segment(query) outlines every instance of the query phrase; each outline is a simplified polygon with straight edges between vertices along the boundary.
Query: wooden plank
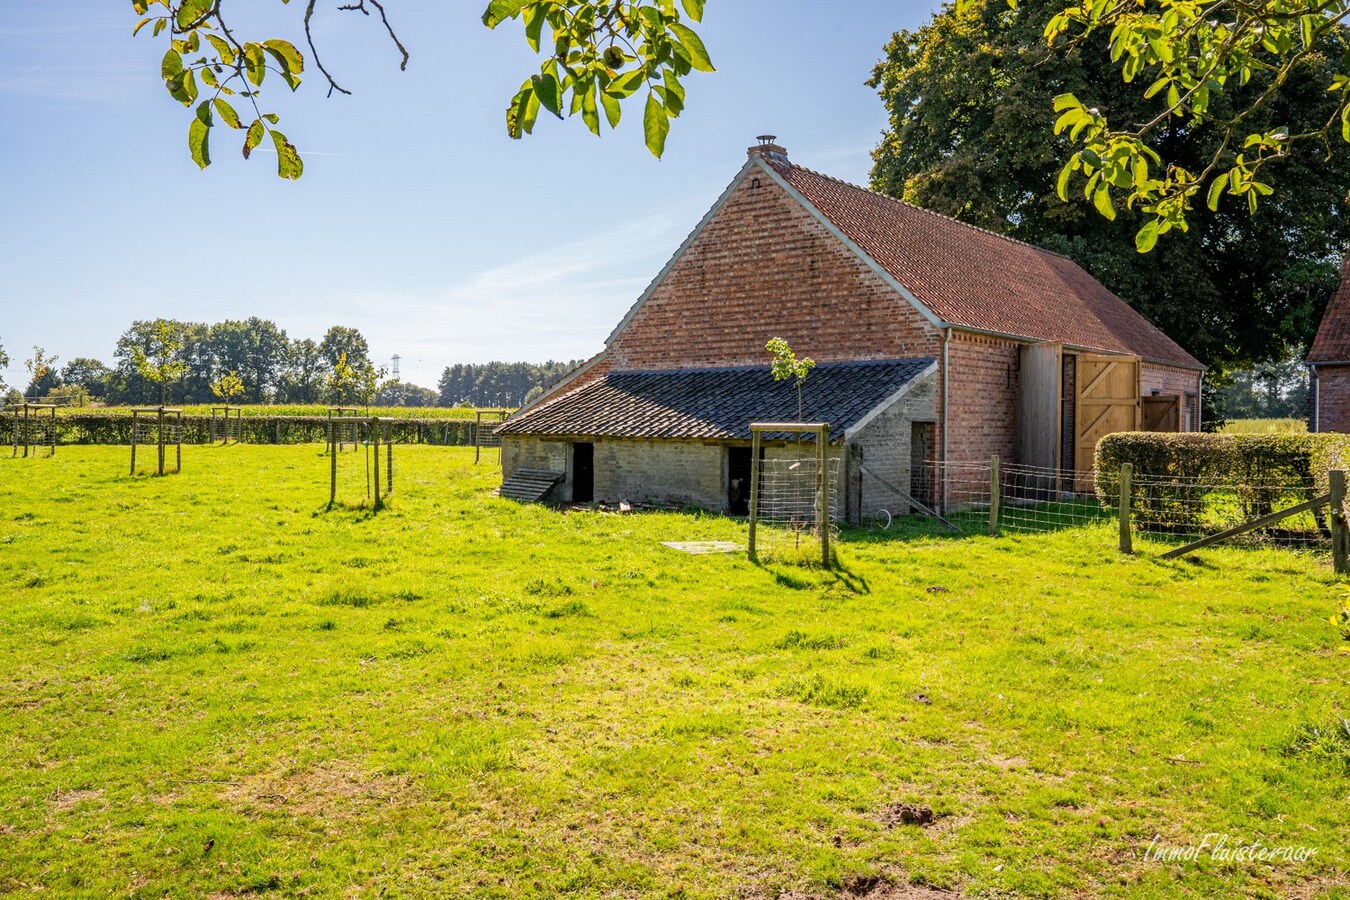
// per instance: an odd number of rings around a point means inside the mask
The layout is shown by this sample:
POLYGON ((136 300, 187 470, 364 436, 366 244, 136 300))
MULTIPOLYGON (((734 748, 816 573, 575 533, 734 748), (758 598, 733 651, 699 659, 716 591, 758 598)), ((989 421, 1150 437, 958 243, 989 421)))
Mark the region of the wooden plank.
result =
POLYGON ((1350 573, 1350 531, 1347 527, 1345 512, 1346 490, 1346 474, 1344 470, 1333 470, 1329 472, 1330 491, 1329 496, 1332 537, 1333 566, 1336 574, 1343 575, 1350 573))
POLYGON ((1160 558, 1167 559, 1178 557, 1253 530, 1269 525, 1286 518, 1330 503, 1332 498, 1330 493, 1289 508, 1281 510, 1204 538, 1179 548, 1164 553, 1160 558))
POLYGON ((1018 460, 1019 464, 1048 469, 1059 469, 1062 378, 1062 344, 1043 342, 1021 347, 1018 392, 1018 460))

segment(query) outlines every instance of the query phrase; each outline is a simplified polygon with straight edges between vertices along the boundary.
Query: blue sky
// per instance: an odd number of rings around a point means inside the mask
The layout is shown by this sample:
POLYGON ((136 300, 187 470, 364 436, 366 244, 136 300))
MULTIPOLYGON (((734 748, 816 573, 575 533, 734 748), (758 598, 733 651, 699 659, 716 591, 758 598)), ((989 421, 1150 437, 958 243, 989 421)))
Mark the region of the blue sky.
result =
MULTIPOLYGON (((273 85, 262 97, 306 159, 305 176, 294 184, 275 178, 275 156, 241 159, 236 134, 215 128, 211 168, 200 172, 186 155, 187 112, 165 94, 157 70, 165 39, 132 38, 130 1, 65 0, 48 4, 7 4, 0 16, 0 184, 0 342, 12 357, 5 381, 26 384, 22 361, 37 343, 63 360, 89 355, 111 363, 115 339, 133 320, 160 316, 210 322, 256 315, 272 319, 294 337, 320 337, 330 324, 354 326, 366 334, 377 362, 400 353, 404 379, 433 388, 443 367, 454 362, 577 358, 590 355, 738 169, 755 134, 775 132, 797 162, 860 183, 886 117, 876 93, 863 85, 892 31, 922 24, 936 4, 872 1, 837 4, 816 0, 709 0, 701 32, 720 72, 688 79, 688 108, 672 130, 665 157, 658 162, 642 147, 639 108, 631 104, 619 129, 597 140, 577 121, 540 120, 534 135, 517 142, 504 136, 504 106, 536 63, 514 26, 488 33, 478 21, 480 2, 385 0, 412 58, 405 73, 375 20, 330 9, 315 17, 323 61, 355 95, 327 99, 314 67, 297 95, 273 85)), ((235 0, 234 29, 250 36, 299 38, 300 5, 235 0)))

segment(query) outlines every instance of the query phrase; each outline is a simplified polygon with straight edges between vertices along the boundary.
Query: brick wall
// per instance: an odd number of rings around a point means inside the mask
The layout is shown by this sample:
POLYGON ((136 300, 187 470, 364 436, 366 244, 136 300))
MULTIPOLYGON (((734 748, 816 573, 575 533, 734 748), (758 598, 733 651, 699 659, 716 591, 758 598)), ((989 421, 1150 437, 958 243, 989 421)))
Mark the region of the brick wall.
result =
POLYGON ((775 336, 786 338, 797 352, 820 362, 937 356, 940 332, 766 176, 753 174, 736 189, 610 345, 607 356, 613 369, 653 369, 768 364, 765 342, 775 336))
POLYGON ((1317 429, 1321 432, 1331 432, 1350 433, 1350 366, 1318 366, 1316 370, 1316 383, 1318 411, 1317 429))
POLYGON ((1181 396, 1180 425, 1182 432, 1200 431, 1200 408, 1199 404, 1200 372, 1145 362, 1141 364, 1141 396, 1150 396, 1155 390, 1164 395, 1177 395, 1181 396))
MULTIPOLYGON (((947 458, 949 462, 986 462, 995 454, 1005 461, 1017 460, 1017 425, 1019 344, 1013 340, 958 332, 954 332, 948 347, 948 371, 947 458)), ((941 421, 941 396, 938 397, 938 416, 941 421)))

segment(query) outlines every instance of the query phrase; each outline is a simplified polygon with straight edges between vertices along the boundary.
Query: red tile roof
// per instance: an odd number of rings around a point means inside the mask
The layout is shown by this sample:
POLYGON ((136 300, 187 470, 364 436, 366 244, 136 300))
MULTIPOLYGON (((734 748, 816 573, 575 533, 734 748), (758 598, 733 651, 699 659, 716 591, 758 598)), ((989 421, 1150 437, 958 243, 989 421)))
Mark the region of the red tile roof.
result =
POLYGON ((1329 302, 1307 357, 1309 363, 1339 362, 1350 361, 1350 253, 1347 254, 1342 264, 1340 286, 1329 302))
POLYGON ((1060 342, 1079 348, 1134 354, 1149 360, 1198 369, 1203 365, 1132 308, 1068 258, 829 177, 775 157, 763 160, 811 205, 920 302, 947 324, 1009 336, 1060 342))

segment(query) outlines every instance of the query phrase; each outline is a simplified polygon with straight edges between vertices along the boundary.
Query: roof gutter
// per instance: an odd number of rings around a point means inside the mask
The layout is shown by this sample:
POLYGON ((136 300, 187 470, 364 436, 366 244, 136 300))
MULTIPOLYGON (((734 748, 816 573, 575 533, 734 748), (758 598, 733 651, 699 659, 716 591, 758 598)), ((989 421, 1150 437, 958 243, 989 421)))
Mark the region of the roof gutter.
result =
MULTIPOLYGON (((1143 362, 1204 373, 1209 367, 1200 364, 1193 365, 1176 361, 1144 356, 1123 351, 1108 350, 1061 342, 1065 351, 1097 353, 1126 356, 1138 356, 1143 362)), ((1040 338, 968 326, 944 321, 940 327, 950 330, 958 330, 965 333, 1030 343, 1040 343, 1053 339, 1040 338)))

